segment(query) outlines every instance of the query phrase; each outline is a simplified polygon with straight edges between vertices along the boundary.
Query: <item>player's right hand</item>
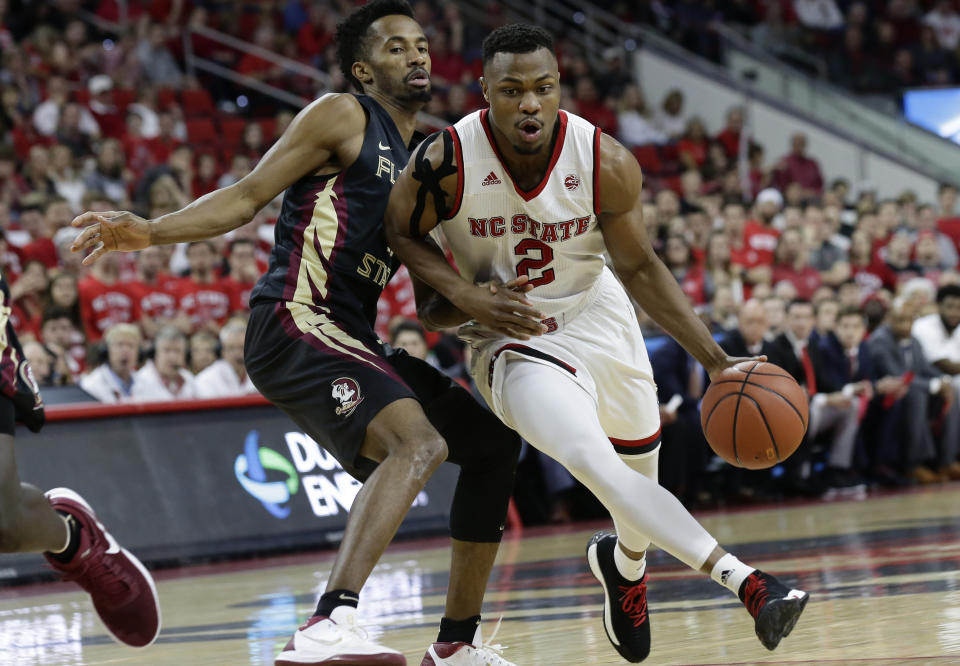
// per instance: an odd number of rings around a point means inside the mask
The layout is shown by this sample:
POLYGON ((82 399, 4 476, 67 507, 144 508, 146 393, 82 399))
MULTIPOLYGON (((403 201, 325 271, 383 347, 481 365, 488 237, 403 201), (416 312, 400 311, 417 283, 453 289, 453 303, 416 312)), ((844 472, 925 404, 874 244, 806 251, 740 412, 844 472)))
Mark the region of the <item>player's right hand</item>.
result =
POLYGON ((148 221, 127 211, 85 212, 72 221, 72 227, 84 228, 74 241, 70 251, 79 252, 92 248, 92 252, 81 261, 85 265, 90 265, 105 253, 113 251, 136 251, 150 246, 150 229, 148 221))
POLYGON ((482 326, 499 334, 523 340, 543 334, 547 331, 547 327, 540 323, 545 316, 534 308, 524 294, 533 288, 525 275, 502 284, 491 282, 476 285, 470 292, 461 309, 482 326))

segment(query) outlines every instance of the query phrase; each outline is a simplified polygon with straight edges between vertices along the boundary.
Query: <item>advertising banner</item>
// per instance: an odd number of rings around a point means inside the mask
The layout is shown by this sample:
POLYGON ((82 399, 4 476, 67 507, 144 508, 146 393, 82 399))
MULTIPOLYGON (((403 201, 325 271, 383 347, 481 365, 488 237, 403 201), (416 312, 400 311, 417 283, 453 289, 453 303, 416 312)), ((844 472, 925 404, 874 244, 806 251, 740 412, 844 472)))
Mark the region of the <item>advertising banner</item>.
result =
MULTIPOLYGON (((199 411, 127 414, 91 418, 90 412, 78 420, 57 420, 55 415, 36 436, 18 427, 17 456, 22 480, 44 489, 66 485, 84 496, 119 542, 147 562, 186 560, 328 545, 340 541, 348 512, 360 486, 332 457, 273 406, 260 404, 199 411)), ((399 534, 435 534, 445 532, 458 468, 444 463, 417 498, 399 534)), ((0 581, 34 576, 44 571, 42 558, 36 555, 0 555, 0 581)))

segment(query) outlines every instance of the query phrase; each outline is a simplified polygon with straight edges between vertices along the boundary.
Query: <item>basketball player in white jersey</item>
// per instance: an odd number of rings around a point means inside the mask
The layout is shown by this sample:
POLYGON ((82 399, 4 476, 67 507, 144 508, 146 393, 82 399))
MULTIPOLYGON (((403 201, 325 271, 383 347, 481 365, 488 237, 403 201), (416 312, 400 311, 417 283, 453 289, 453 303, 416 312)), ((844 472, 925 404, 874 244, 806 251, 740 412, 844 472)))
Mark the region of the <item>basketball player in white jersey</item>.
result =
POLYGON ((482 90, 490 108, 472 114, 422 143, 392 190, 385 221, 389 243, 413 274, 439 292, 463 314, 461 318, 424 322, 437 328, 470 321, 460 332, 474 348, 471 372, 491 409, 532 444, 563 464, 604 503, 614 519, 617 534, 598 533, 587 544, 588 563, 605 590, 604 623, 609 639, 626 660, 641 662, 651 650, 646 600, 645 552, 651 542, 738 594, 753 617, 758 638, 771 651, 792 630, 809 597, 727 554, 657 479, 660 424, 654 380, 632 305, 623 287, 603 262, 608 251, 620 281, 645 310, 714 376, 744 359, 727 357, 692 310, 673 276, 653 253, 641 216, 641 172, 636 160, 620 144, 583 119, 559 110, 559 74, 551 36, 537 26, 509 25, 492 32, 484 42, 482 90), (495 304, 484 282, 506 282, 520 278, 529 282, 513 308, 495 304), (442 229, 460 272, 450 267, 426 236, 442 229))

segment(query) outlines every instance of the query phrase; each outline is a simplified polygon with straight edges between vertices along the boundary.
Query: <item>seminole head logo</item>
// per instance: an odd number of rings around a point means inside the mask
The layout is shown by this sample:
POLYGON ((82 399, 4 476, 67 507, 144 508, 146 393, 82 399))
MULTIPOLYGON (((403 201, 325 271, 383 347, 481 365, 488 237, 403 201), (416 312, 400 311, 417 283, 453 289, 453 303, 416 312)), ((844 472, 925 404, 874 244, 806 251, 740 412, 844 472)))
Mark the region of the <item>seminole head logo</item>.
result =
POLYGON ((334 412, 339 416, 349 416, 363 400, 358 383, 352 378, 343 377, 335 380, 332 384, 332 397, 340 403, 334 412))

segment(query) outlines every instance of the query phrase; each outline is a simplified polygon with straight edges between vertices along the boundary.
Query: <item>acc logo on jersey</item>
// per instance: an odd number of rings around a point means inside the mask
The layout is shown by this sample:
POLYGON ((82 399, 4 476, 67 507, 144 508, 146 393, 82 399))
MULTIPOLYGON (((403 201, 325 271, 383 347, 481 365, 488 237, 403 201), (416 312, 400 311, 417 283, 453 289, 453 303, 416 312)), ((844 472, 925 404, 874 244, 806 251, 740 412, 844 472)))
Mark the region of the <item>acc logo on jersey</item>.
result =
POLYGON ((339 401, 340 405, 335 409, 335 413, 339 416, 349 416, 363 400, 358 383, 352 378, 343 377, 335 380, 332 384, 332 397, 339 401))
POLYGON ((570 191, 576 190, 580 184, 580 177, 576 174, 568 174, 564 179, 564 185, 567 190, 570 191))

